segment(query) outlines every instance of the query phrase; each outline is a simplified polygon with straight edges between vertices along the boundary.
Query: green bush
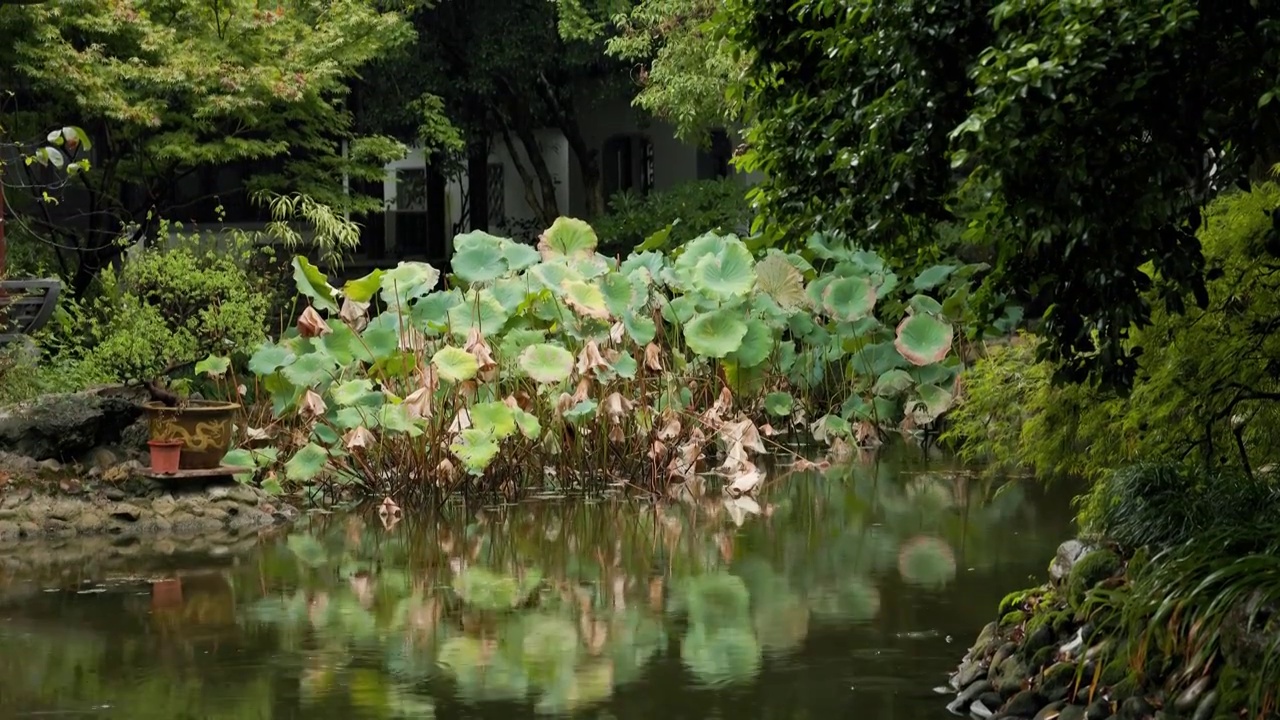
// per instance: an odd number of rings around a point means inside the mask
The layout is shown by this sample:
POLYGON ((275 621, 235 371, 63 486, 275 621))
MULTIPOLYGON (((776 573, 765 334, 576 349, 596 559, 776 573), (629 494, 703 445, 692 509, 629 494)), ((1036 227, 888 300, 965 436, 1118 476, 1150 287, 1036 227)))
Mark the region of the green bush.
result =
POLYGON ((751 223, 752 210, 742 183, 732 178, 685 182, 665 191, 655 192, 643 197, 629 192, 616 195, 610 200, 608 213, 593 223, 602 242, 601 252, 607 256, 626 255, 652 236, 670 227, 670 233, 649 249, 664 250, 679 246, 708 231, 738 234, 751 223))
POLYGON ((1108 394, 1086 385, 1053 386, 1051 366, 1036 363, 1032 342, 994 349, 964 374, 965 402, 951 414, 948 438, 969 458, 985 457, 1005 466, 1021 466, 1046 475, 1070 474, 1099 479, 1110 469, 1138 460, 1186 460, 1247 475, 1280 461, 1280 326, 1280 243, 1273 217, 1280 205, 1280 188, 1266 183, 1247 193, 1234 192, 1217 199, 1206 211, 1199 235, 1210 272, 1206 308, 1178 296, 1166 297, 1160 277, 1153 277, 1151 327, 1134 334, 1129 343, 1144 349, 1135 386, 1128 398, 1108 394))

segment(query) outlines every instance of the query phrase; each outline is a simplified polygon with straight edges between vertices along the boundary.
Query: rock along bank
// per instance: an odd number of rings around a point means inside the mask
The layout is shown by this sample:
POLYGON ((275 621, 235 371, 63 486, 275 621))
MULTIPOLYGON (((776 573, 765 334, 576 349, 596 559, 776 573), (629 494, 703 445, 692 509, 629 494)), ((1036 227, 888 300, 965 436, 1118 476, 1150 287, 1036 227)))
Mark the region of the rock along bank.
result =
POLYGON ((1071 540, 1061 545, 1049 569, 1049 584, 1010 595, 1001 602, 997 619, 985 626, 948 683, 956 695, 946 708, 954 714, 1001 720, 1231 720, 1278 717, 1275 707, 1259 709, 1250 703, 1251 688, 1256 688, 1259 654, 1236 652, 1241 648, 1266 646, 1280 641, 1276 628, 1247 628, 1235 623, 1236 643, 1224 643, 1217 658, 1188 657, 1163 653, 1150 638, 1123 637, 1113 620, 1121 614, 1127 584, 1147 560, 1144 553, 1128 554, 1114 546, 1071 540))

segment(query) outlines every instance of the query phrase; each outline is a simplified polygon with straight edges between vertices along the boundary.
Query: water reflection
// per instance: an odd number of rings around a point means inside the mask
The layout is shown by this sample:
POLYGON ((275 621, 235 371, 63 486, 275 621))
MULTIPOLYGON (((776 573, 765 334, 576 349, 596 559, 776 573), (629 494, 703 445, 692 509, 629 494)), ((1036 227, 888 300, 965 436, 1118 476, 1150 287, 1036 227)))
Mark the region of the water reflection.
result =
POLYGON ((566 503, 538 502, 476 511, 456 506, 436 518, 318 517, 234 562, 134 576, 118 568, 41 580, 49 592, 17 594, 29 578, 0 576, 0 699, 17 713, 82 712, 85 717, 158 718, 376 718, 558 714, 586 710, 611 717, 809 717, 857 708, 860 716, 882 718, 942 717, 930 692, 1005 591, 1024 584, 1068 531, 1068 491, 986 483, 938 464, 924 467, 892 458, 792 476, 770 485, 756 502, 733 502, 697 486, 663 505, 611 501, 566 503))

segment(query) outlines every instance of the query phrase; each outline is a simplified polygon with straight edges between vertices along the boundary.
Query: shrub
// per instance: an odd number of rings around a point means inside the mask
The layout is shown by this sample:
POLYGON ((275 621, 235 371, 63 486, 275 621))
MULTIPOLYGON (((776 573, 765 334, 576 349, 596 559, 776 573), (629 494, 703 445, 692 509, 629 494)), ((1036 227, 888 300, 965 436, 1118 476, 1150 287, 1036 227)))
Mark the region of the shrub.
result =
POLYGON ((594 222, 595 229, 602 242, 601 252, 607 256, 626 255, 657 234, 654 244, 643 248, 649 250, 665 250, 677 247, 705 232, 740 233, 751 225, 752 209, 746 197, 747 189, 735 178, 686 182, 667 190, 640 196, 633 193, 620 193, 610 200, 608 213, 594 222))
POLYGON ((967 457, 986 456, 1001 464, 1026 466, 1042 474, 1075 474, 1097 479, 1111 468, 1137 460, 1191 460, 1207 468, 1220 468, 1247 475, 1280 462, 1280 332, 1280 241, 1274 220, 1280 205, 1280 188, 1262 183, 1248 193, 1234 192, 1217 199, 1206 211, 1199 233, 1210 274, 1206 307, 1184 307, 1188 300, 1167 294, 1159 277, 1153 277, 1151 326, 1134 334, 1129 343, 1144 350, 1132 394, 1123 398, 1084 385, 1052 386, 1052 367, 1037 363, 1029 345, 993 350, 964 375, 966 401, 952 415, 949 437, 967 457))

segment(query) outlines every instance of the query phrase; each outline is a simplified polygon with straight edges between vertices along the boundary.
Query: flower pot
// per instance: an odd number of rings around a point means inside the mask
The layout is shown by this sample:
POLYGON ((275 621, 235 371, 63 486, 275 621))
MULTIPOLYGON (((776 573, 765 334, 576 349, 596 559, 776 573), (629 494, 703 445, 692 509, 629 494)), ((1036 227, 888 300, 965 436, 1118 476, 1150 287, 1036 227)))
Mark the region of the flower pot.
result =
POLYGON ((150 450, 151 468, 154 473, 161 474, 173 474, 179 470, 183 444, 182 440, 152 440, 148 442, 150 450))
POLYGON ((144 403, 143 407, 149 418, 151 438, 174 438, 182 441, 180 469, 211 469, 219 467, 231 444, 233 419, 240 406, 235 403, 214 401, 194 400, 179 407, 170 407, 155 401, 144 403))

